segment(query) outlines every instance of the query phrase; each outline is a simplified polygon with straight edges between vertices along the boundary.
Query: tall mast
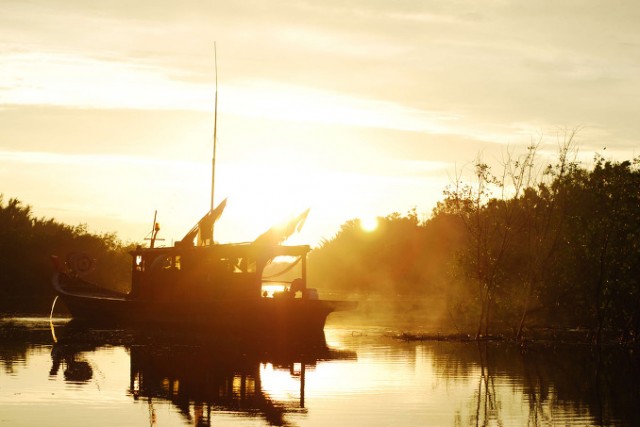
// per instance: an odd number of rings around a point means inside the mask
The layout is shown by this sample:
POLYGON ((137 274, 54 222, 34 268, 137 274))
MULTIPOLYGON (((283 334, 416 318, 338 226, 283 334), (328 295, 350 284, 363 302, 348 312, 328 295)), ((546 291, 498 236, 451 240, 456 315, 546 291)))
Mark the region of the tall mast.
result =
POLYGON ((216 152, 217 138, 217 114, 218 92, 217 60, 217 53, 216 44, 214 41, 214 52, 215 74, 215 87, 214 120, 213 143, 212 167, 211 182, 211 195, 210 210, 214 210, 214 199, 215 177, 216 152))

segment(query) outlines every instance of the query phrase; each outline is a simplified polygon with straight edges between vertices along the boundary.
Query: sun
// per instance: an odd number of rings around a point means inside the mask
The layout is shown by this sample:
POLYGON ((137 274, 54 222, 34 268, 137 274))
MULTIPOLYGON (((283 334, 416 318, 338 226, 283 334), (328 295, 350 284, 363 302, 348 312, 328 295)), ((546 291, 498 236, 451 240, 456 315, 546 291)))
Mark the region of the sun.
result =
POLYGON ((360 218, 359 222, 360 224, 361 229, 366 232, 371 232, 375 231, 378 227, 378 220, 377 218, 372 216, 373 217, 366 217, 360 218))

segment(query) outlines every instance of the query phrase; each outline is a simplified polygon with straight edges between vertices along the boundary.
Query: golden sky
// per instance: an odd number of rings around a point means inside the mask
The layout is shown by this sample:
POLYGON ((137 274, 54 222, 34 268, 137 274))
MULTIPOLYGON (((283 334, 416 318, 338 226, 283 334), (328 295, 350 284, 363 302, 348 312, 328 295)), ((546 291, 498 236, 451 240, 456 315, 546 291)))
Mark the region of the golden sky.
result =
POLYGON ((587 162, 596 151, 621 160, 638 154, 640 82, 640 3, 632 1, 369 1, 95 1, 61 0, 23 2, 0 0, 0 193, 31 205, 38 216, 52 217, 71 224, 87 223, 93 231, 116 231, 125 239, 141 240, 148 231, 156 208, 165 239, 180 239, 208 209, 215 84, 213 45, 217 44, 219 90, 217 202, 228 196, 230 201, 215 233, 221 241, 250 240, 278 221, 312 207, 307 223, 297 240, 312 243, 332 237, 345 220, 412 209, 428 214, 456 170, 481 154, 490 161, 499 159, 506 147, 523 147, 543 135, 543 153, 556 150, 558 134, 577 127, 581 154, 587 162))

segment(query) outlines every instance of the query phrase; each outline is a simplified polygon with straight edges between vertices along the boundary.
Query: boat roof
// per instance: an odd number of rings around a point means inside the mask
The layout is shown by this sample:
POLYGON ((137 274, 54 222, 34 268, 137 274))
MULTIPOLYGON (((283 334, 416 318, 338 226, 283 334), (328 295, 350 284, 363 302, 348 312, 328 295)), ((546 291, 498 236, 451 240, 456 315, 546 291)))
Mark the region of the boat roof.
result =
POLYGON ((165 247, 143 248, 139 246, 134 250, 129 252, 133 256, 155 254, 159 255, 180 254, 187 252, 192 252, 209 253, 215 256, 222 257, 234 257, 259 256, 272 258, 278 256, 305 256, 310 250, 310 245, 268 245, 252 242, 240 243, 218 244, 203 246, 199 246, 180 244, 169 247, 165 247))

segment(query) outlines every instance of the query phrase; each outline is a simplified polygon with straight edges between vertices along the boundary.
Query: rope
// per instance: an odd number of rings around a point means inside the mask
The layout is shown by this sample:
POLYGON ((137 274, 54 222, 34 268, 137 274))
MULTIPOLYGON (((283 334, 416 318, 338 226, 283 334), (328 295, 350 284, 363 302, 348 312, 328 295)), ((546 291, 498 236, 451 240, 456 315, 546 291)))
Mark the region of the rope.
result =
POLYGON ((55 304, 58 298, 58 296, 56 296, 53 301, 51 309, 49 321, 50 321, 50 327, 54 343, 57 343, 57 338, 55 334, 54 326, 52 321, 53 311, 54 313, 55 304))
POLYGON ((263 277, 263 280, 266 280, 274 278, 282 275, 288 272, 294 268, 302 259, 302 257, 298 257, 297 260, 288 266, 283 270, 269 276, 263 277))

